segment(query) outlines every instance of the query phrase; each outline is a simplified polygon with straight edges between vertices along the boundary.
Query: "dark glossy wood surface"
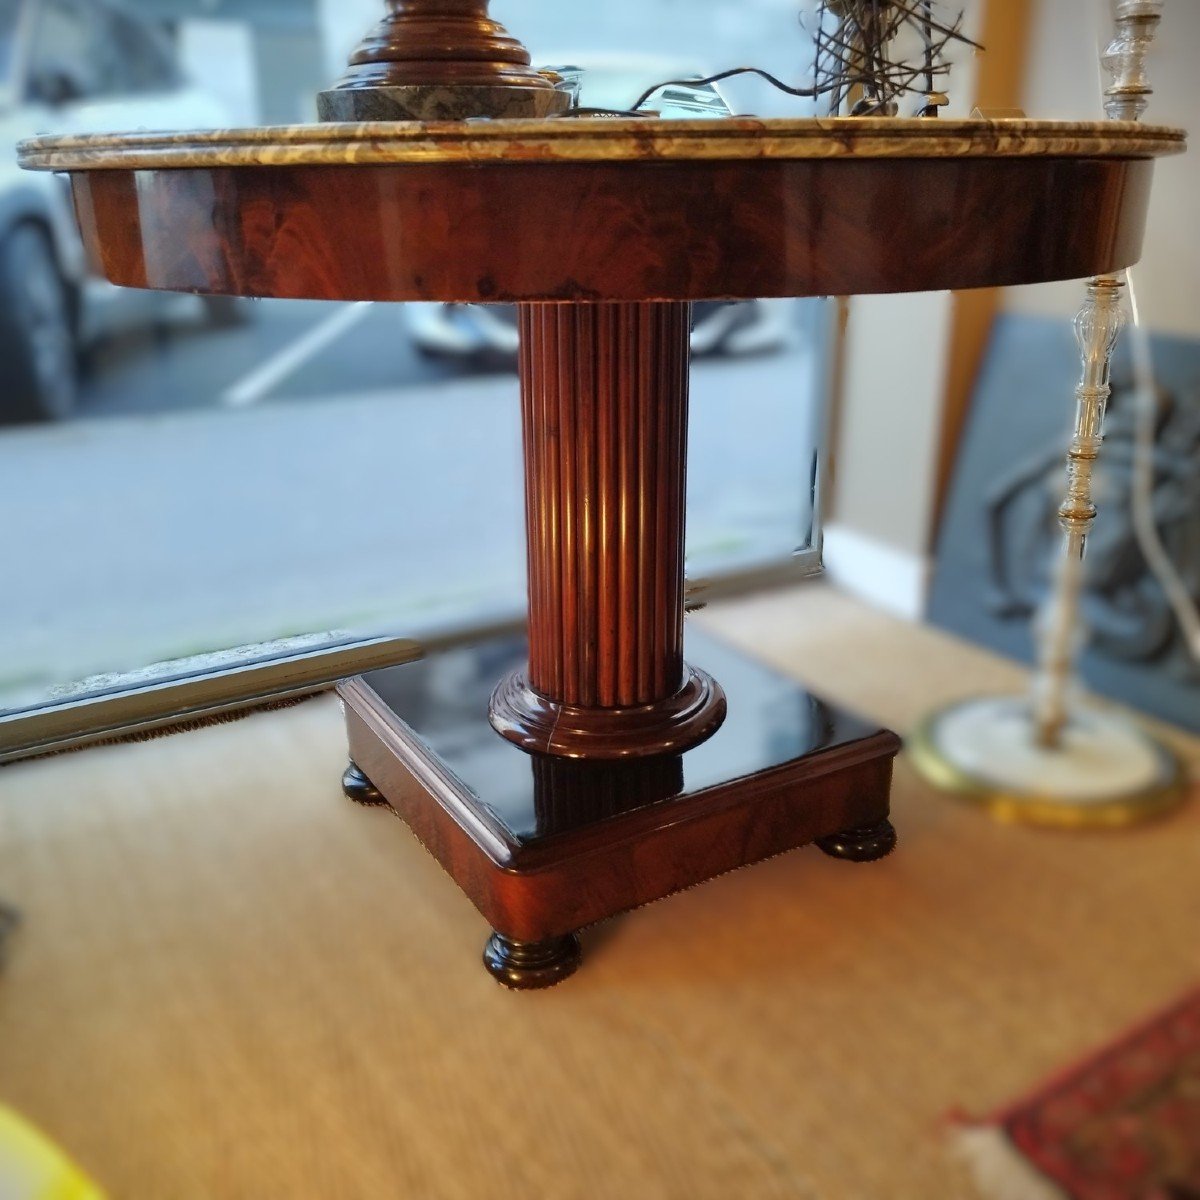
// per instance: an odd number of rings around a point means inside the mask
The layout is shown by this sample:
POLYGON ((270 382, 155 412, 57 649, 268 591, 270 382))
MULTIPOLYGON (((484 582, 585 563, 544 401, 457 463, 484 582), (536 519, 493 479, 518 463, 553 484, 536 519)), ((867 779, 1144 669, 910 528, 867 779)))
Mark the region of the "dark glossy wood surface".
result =
POLYGON ((1153 166, 1148 159, 1028 158, 842 158, 789 161, 520 162, 85 171, 72 174, 79 220, 90 251, 112 281, 128 286, 211 293, 352 300, 534 301, 539 300, 682 300, 912 291, 1015 284, 1091 275, 1128 266, 1139 258, 1153 166))
POLYGON ((823 704, 798 685, 706 638, 691 637, 688 654, 724 680, 730 696, 730 716, 712 738, 681 755, 629 763, 570 762, 530 755, 497 737, 487 721, 488 697, 495 674, 522 661, 527 650, 521 639, 501 639, 457 649, 342 685, 352 757, 500 934, 525 942, 543 942, 722 873, 835 833, 877 825, 887 818, 892 759, 900 746, 897 737, 823 704))

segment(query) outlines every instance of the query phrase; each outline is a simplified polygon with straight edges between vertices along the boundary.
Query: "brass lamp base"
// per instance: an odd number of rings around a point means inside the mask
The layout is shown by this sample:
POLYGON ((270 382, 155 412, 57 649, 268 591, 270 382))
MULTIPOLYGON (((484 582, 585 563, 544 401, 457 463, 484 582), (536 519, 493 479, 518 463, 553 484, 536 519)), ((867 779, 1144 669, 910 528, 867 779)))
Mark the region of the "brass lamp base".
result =
POLYGON ((1122 828, 1166 814, 1186 799, 1186 771, 1175 755, 1122 717, 1083 707, 1073 712, 1058 749, 1039 747, 1032 712, 1027 697, 983 697, 954 705, 929 717, 909 742, 910 755, 919 772, 932 784, 982 806, 999 820, 1065 829, 1122 828))

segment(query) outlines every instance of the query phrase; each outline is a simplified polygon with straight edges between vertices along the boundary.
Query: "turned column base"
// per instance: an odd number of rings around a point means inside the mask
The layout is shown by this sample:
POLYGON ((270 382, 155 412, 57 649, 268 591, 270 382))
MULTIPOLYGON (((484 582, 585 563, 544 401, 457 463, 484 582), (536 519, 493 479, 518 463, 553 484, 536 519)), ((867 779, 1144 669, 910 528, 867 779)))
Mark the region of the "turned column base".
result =
POLYGON ((581 962, 581 949, 578 937, 572 934, 537 942, 526 942, 509 938, 499 933, 494 933, 485 945, 483 959, 486 969, 502 985, 515 990, 532 990, 553 987, 575 973, 581 962))
POLYGON ((576 759, 609 760, 650 757, 681 752, 702 742, 716 732, 726 717, 727 705, 724 690, 708 673, 685 665, 685 684, 674 696, 654 704, 615 708, 586 707, 557 703, 533 689, 524 671, 513 672, 503 679, 493 693, 489 710, 491 723, 502 736, 529 752, 576 759))

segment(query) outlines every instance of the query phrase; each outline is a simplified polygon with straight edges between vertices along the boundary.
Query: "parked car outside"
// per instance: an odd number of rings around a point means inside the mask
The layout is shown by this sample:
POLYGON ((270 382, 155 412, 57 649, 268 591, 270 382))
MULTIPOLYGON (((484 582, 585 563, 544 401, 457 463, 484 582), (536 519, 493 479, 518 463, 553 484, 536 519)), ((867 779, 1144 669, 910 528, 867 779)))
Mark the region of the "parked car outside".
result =
MULTIPOLYGON (((78 393, 80 351, 97 336, 139 312, 147 320, 162 304, 155 295, 119 290, 89 274, 65 181, 53 175, 23 172, 15 165, 15 144, 25 137, 65 132, 84 133, 116 130, 220 127, 225 122, 219 104, 188 83, 179 69, 174 49, 163 31, 113 0, 0 0, 0 145, 9 149, 0 156, 0 422, 58 419, 72 412, 78 393)), ((218 300, 216 312, 230 311, 218 300)))
MULTIPOLYGON (((471 305, 452 303, 414 303, 405 307, 408 329, 417 349, 428 356, 473 360, 515 361, 519 344, 516 308, 508 305, 471 305)), ((564 55, 550 61, 573 92, 576 108, 618 113, 628 110, 653 84, 667 81, 704 79, 708 73, 691 64, 648 56, 597 57, 564 55)), ((790 300, 758 300, 738 303, 705 302, 695 305, 692 348, 694 355, 752 355, 785 349, 795 338, 790 300)), ((655 93, 643 107, 666 119, 723 118, 731 115, 729 104, 716 84, 671 84, 655 93)))

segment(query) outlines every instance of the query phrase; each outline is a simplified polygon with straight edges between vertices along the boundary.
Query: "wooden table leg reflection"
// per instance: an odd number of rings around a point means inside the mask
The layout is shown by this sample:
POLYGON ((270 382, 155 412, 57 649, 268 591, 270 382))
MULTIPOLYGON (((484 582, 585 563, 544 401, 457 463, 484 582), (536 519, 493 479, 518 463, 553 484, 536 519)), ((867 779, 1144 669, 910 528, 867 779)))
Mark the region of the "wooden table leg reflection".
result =
MULTIPOLYGON (((882 857, 894 844, 887 803, 896 737, 838 713, 760 668, 732 668, 739 677, 740 719, 725 729, 731 701, 713 675, 684 659, 684 542, 691 305, 671 302, 522 304, 521 371, 528 549, 529 627, 527 659, 518 654, 486 700, 458 717, 505 775, 513 758, 532 802, 513 819, 490 791, 505 789, 485 776, 469 781, 438 743, 438 722, 404 690, 418 663, 343 684, 353 763, 344 780, 347 794, 361 803, 386 802, 396 809, 495 927, 483 957, 491 974, 512 988, 554 985, 577 969, 579 928, 763 858, 816 840, 825 852, 857 862, 882 857), (797 714, 785 733, 760 746, 762 729, 779 723, 772 705, 797 714)), ((499 660, 482 644, 480 661, 499 660)))

